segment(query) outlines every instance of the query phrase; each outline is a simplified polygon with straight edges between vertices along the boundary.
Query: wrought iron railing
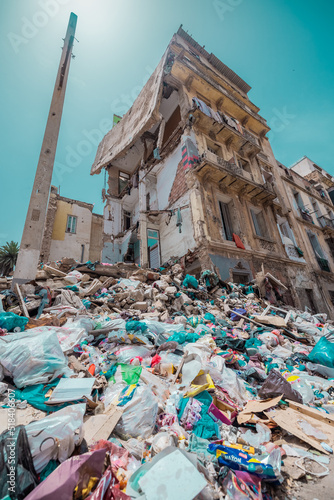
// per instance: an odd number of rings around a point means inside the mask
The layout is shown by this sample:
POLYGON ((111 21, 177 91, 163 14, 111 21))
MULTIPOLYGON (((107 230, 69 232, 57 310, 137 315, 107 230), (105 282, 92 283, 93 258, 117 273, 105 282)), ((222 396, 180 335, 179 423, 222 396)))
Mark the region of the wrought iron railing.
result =
POLYGON ((324 216, 319 216, 321 217, 318 217, 319 224, 324 228, 330 228, 334 229, 334 221, 328 217, 324 216))
POLYGON ((317 257, 317 259, 320 269, 327 272, 331 272, 328 261, 327 260, 323 258, 317 257))

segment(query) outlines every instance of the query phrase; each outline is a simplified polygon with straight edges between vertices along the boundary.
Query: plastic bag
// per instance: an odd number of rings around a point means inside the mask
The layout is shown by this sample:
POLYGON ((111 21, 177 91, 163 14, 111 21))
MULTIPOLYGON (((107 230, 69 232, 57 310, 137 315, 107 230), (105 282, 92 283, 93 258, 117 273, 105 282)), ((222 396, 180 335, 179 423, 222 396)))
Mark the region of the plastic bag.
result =
POLYGON ((270 429, 264 424, 258 423, 256 425, 256 433, 254 433, 250 430, 248 430, 242 435, 243 439, 247 442, 247 444, 256 448, 259 448, 261 444, 264 444, 269 442, 271 438, 271 433, 270 429))
POLYGON ((133 397, 124 407, 124 411, 120 420, 115 428, 115 432, 124 439, 128 439, 130 437, 137 437, 148 438, 152 433, 154 429, 158 410, 158 404, 157 400, 148 386, 138 385, 133 397))
POLYGON ((0 337, 0 363, 9 373, 13 377, 16 388, 20 388, 30 385, 49 382, 61 374, 68 373, 72 373, 69 369, 58 339, 54 332, 34 332, 32 329, 27 332, 0 337))
POLYGON ((266 380, 263 384, 258 392, 259 396, 264 399, 276 397, 283 394, 287 398, 291 400, 299 403, 303 403, 302 395, 298 391, 294 390, 288 381, 284 379, 280 373, 276 370, 272 369, 269 374, 266 380))
POLYGON ((140 345, 130 345, 128 346, 124 346, 114 351, 114 353, 117 357, 117 361, 120 363, 130 363, 131 359, 138 357, 145 358, 150 356, 151 355, 151 351, 145 347, 140 345))
POLYGON ((198 289, 198 282, 196 278, 195 277, 188 274, 187 274, 183 282, 183 286, 186 288, 191 288, 198 289))
POLYGON ((29 320, 28 318, 19 316, 11 312, 0 312, 0 328, 5 329, 10 332, 14 330, 14 328, 20 328, 20 331, 24 331, 25 327, 29 320))
POLYGON ((39 420, 30 423, 26 426, 26 430, 35 468, 38 473, 41 472, 51 459, 61 462, 65 461, 73 453, 75 446, 80 444, 83 438, 83 418, 86 408, 86 404, 76 404, 65 408, 56 412, 51 415, 39 420))
POLYGON ((67 282, 74 285, 81 281, 83 276, 79 271, 74 271, 76 270, 69 272, 63 279, 67 282))
POLYGON ((23 426, 18 426, 15 428, 2 433, 0 437, 0 498, 11 498, 14 500, 22 500, 38 485, 38 478, 34 466, 27 437, 26 432, 23 426))
POLYGON ((311 362, 320 364, 326 366, 330 368, 334 368, 334 343, 329 342, 325 337, 322 337, 317 343, 309 355, 308 358, 311 362))

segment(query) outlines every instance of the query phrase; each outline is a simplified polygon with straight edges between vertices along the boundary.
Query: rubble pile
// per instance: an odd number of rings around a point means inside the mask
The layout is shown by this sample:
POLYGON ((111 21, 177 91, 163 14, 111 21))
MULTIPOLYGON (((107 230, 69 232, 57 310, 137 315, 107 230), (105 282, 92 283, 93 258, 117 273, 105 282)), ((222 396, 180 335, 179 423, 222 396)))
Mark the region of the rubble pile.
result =
POLYGON ((139 498, 143 500, 239 499, 274 499, 297 491, 300 483, 318 480, 329 473, 329 461, 334 445, 334 325, 324 315, 298 311, 283 304, 274 307, 261 291, 269 286, 279 294, 279 282, 271 275, 244 285, 223 282, 213 271, 204 271, 199 278, 184 273, 182 265, 172 263, 159 270, 143 269, 133 264, 108 265, 96 263, 79 264, 69 258, 39 268, 35 281, 10 289, 2 286, 0 293, 0 385, 1 408, 0 498, 122 500, 139 498))

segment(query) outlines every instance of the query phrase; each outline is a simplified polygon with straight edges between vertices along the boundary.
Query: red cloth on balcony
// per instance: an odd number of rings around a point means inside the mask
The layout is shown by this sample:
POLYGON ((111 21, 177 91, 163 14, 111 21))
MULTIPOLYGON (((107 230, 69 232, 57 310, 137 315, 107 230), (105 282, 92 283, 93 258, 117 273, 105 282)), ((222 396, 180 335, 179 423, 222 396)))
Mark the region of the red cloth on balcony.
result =
POLYGON ((233 234, 233 240, 236 244, 237 247, 243 249, 245 249, 245 247, 241 240, 239 236, 234 233, 233 234))

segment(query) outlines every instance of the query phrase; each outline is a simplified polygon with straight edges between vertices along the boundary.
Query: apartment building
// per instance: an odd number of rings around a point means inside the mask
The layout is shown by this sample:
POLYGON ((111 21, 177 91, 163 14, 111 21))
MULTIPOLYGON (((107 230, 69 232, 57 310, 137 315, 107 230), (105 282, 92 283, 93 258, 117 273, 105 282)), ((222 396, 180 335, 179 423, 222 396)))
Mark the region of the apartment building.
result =
POLYGON ((216 271, 223 280, 245 283, 255 278, 262 280, 265 296, 273 303, 279 300, 298 307, 312 306, 308 292, 300 294, 298 288, 304 286, 302 276, 307 276, 306 290, 310 286, 315 307, 323 299, 322 292, 307 272, 308 265, 303 248, 304 240, 292 213, 290 192, 285 189, 285 178, 274 157, 267 135, 269 128, 259 109, 248 97, 250 86, 213 54, 208 52, 181 28, 173 37, 156 69, 129 110, 100 143, 91 172, 92 176, 106 169, 109 187, 104 191, 103 240, 102 261, 107 262, 130 261, 156 268, 171 260, 180 259, 186 270, 195 274, 207 269, 216 271))

